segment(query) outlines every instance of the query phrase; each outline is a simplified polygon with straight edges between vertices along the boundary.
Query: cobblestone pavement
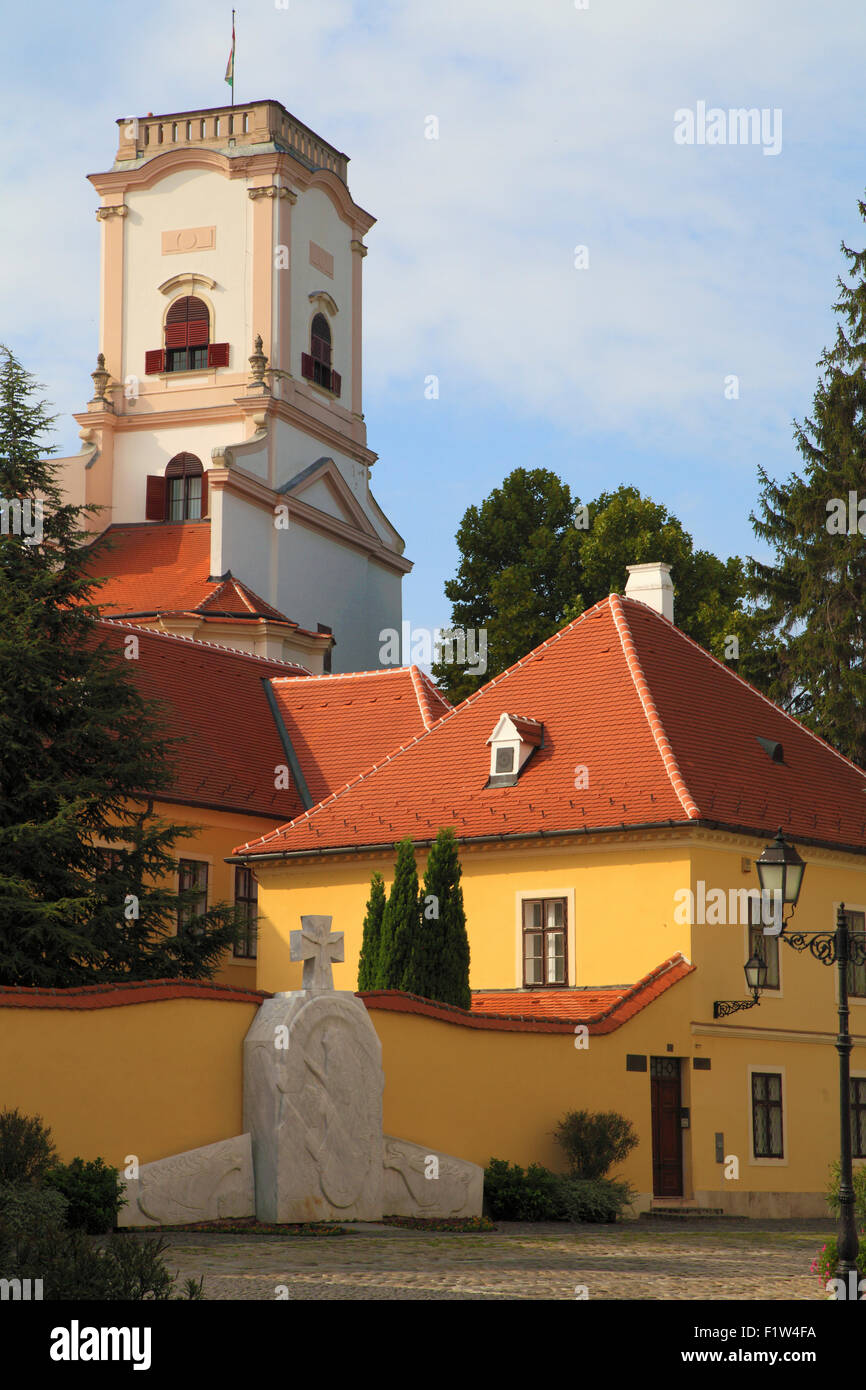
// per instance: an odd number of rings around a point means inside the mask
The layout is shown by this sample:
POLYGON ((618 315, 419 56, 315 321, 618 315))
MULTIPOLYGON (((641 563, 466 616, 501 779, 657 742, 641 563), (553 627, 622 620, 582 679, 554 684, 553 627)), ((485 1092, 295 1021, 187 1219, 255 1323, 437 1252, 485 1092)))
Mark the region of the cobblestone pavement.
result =
POLYGON ((644 1221, 614 1226, 575 1226, 500 1223, 496 1232, 477 1234, 421 1233, 405 1229, 373 1226, 346 1228, 347 1234, 330 1237, 257 1237, 179 1233, 168 1238, 167 1265, 183 1279, 204 1277, 204 1297, 213 1300, 276 1300, 283 1285, 290 1300, 574 1300, 585 1285, 588 1300, 821 1300, 827 1298, 808 1266, 832 1229, 832 1222, 718 1222, 702 1219, 665 1223, 644 1221))

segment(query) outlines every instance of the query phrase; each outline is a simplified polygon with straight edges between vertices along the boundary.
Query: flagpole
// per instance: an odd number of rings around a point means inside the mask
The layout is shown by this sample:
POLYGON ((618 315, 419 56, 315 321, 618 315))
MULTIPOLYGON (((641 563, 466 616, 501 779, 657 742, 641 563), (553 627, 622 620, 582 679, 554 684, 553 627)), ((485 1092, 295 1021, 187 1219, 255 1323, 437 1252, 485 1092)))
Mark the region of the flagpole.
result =
POLYGON ((234 8, 232 11, 232 64, 231 105, 233 109, 235 103, 234 99, 235 87, 234 76, 235 78, 235 49, 236 45, 235 36, 235 18, 236 12, 234 8))

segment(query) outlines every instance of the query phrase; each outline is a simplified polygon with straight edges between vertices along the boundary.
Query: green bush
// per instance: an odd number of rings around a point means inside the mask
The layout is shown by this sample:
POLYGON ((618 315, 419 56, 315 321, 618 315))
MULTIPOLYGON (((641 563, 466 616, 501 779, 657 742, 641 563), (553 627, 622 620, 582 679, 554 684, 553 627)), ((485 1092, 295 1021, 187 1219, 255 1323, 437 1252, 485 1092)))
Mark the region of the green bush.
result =
POLYGON ((13 1184, 34 1184, 40 1182, 45 1171, 57 1156, 50 1132, 39 1116, 30 1117, 23 1115, 16 1109, 4 1109, 0 1114, 0 1185, 13 1184))
POLYGON ((62 1193, 69 1203, 65 1221, 69 1228, 95 1235, 104 1234, 114 1229, 118 1212, 123 1204, 124 1184, 120 1182, 118 1170, 105 1164, 101 1158, 87 1162, 76 1156, 69 1164, 56 1164, 47 1170, 44 1176, 44 1184, 62 1193))
MULTIPOLYGON (((0 1272, 6 1277, 15 1277, 14 1271, 24 1266, 39 1266, 44 1253, 64 1237, 67 1201, 59 1192, 37 1187, 32 1184, 5 1184, 0 1187, 0 1272)), ((40 1270, 35 1268, 35 1277, 40 1277, 40 1270)))
POLYGON ((485 1170, 484 1195, 488 1215, 495 1220, 537 1221, 614 1222, 635 1195, 627 1182, 602 1179, 583 1179, 556 1174, 534 1163, 525 1171, 518 1165, 509 1165, 506 1160, 491 1159, 485 1170))
POLYGON ((81 1230, 70 1230, 65 1224, 66 1198, 55 1189, 8 1185, 0 1189, 0 1269, 5 1279, 42 1279, 44 1301, 96 1300, 127 1301, 202 1298, 201 1282, 188 1281, 183 1295, 174 1293, 174 1280, 163 1259, 167 1241, 114 1235, 104 1245, 81 1230))
POLYGON ((559 1219, 581 1222, 598 1223, 611 1223, 616 1221, 624 1209, 632 1203, 636 1194, 627 1182, 603 1178, 599 1179, 584 1179, 572 1177, 562 1177, 559 1182, 558 1195, 561 1214, 559 1219))
POLYGON ((603 1179, 614 1164, 623 1161, 639 1142, 631 1121, 615 1112, 599 1112, 577 1111, 568 1113, 557 1125, 554 1137, 566 1155, 572 1176, 584 1179, 603 1179))
POLYGON ((22 1117, 17 1111, 4 1111, 0 1118, 0 1171, 13 1173, 13 1180, 0 1180, 0 1278, 42 1280, 42 1299, 58 1301, 201 1299, 202 1281, 187 1280, 183 1294, 174 1292, 175 1282, 163 1259, 167 1241, 115 1235, 103 1243, 93 1237, 113 1225, 120 1200, 117 1172, 99 1159, 86 1163, 78 1157, 69 1164, 47 1165, 56 1156, 49 1133, 39 1118, 22 1117))
POLYGON ((525 1171, 518 1165, 511 1166, 505 1160, 491 1159, 484 1174, 484 1193, 490 1217, 496 1219, 527 1221, 541 1221, 558 1219, 553 1213, 557 1207, 556 1193, 557 1177, 539 1165, 533 1164, 525 1171))
MULTIPOLYGON (((853 1176, 853 1184, 855 1200, 855 1215, 857 1222, 866 1223, 866 1165, 854 1169, 853 1176)), ((840 1165, 838 1159, 830 1165, 830 1177, 827 1193, 828 1203, 834 1214, 838 1217, 840 1213, 839 1193, 840 1179, 840 1165)))

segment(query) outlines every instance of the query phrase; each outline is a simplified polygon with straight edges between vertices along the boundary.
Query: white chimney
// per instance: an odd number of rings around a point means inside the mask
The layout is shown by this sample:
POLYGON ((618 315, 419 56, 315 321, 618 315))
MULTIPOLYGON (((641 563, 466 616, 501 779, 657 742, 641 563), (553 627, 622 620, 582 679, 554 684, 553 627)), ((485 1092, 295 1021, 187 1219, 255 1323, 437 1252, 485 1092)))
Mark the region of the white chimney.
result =
POLYGON ((674 618, 674 592, 670 574, 671 566, 663 562, 650 562, 627 566, 629 576, 625 588, 625 596, 644 603, 672 622, 674 618))

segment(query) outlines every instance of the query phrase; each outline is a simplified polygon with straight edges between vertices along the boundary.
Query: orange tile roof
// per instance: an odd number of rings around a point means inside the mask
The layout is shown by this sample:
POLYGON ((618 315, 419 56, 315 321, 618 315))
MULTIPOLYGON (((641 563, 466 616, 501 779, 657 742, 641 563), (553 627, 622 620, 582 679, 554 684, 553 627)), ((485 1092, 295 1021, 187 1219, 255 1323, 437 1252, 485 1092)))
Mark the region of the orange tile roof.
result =
POLYGON ((423 672, 416 667, 399 667, 367 672, 313 676, 301 681, 289 678, 275 680, 272 687, 289 736, 300 762, 314 803, 351 781, 360 770, 412 740, 452 707, 423 672))
POLYGON ((540 991, 505 990, 472 992, 470 1011, 429 1001, 398 991, 363 991, 359 995, 369 1009, 415 1013, 471 1028, 505 1031, 573 1033, 576 1024, 585 1024, 590 1035, 604 1035, 615 1031, 670 988, 694 972, 695 966, 680 953, 677 953, 632 986, 540 991))
POLYGON ((168 799, 182 803, 269 816, 277 820, 302 812, 305 805, 294 782, 287 788, 275 788, 275 768, 286 765, 286 755, 267 700, 263 680, 279 678, 302 680, 308 675, 304 668, 240 652, 214 644, 156 632, 114 620, 103 620, 99 626, 109 646, 122 651, 125 637, 134 632, 139 644, 138 659, 127 663, 141 693, 160 705, 171 730, 185 739, 175 759, 175 781, 168 799))
POLYGON ((237 810, 271 817, 275 826, 305 810, 303 791, 290 772, 290 787, 275 788, 276 768, 291 765, 262 682, 268 681, 310 794, 317 799, 345 785, 358 771, 430 726, 438 712, 452 708, 423 673, 413 668, 313 677, 305 668, 228 649, 219 645, 158 632, 107 618, 99 626, 111 646, 122 650, 124 639, 133 632, 139 641, 139 659, 128 664, 142 693, 160 703, 172 728, 187 738, 176 759, 176 778, 170 799, 183 803, 237 810))
POLYGON ((644 603, 611 594, 445 715, 405 747, 390 754, 308 812, 235 853, 287 854, 388 845, 408 834, 418 842, 432 839, 441 825, 452 825, 460 839, 493 839, 657 825, 711 824, 769 837, 780 824, 794 839, 866 850, 866 774, 767 699, 644 603), (504 708, 544 724, 544 739, 513 786, 488 788, 489 750, 486 742, 504 708), (785 762, 773 762, 758 744, 758 736, 782 742, 785 762))
POLYGON ((322 636, 306 632, 232 575, 210 579, 210 522, 120 524, 111 526, 92 544, 89 571, 104 580, 92 597, 108 618, 196 613, 207 621, 278 622, 307 635, 322 636))

